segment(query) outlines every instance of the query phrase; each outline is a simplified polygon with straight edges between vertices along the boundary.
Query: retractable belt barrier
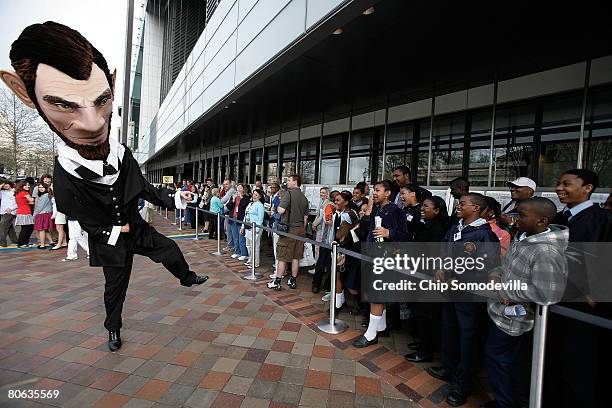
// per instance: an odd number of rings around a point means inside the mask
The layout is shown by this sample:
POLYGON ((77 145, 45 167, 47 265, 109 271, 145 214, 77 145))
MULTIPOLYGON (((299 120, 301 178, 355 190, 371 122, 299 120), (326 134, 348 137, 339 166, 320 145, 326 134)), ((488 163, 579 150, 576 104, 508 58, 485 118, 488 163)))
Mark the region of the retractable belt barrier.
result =
MULTIPOLYGON (((336 257, 338 252, 366 262, 374 263, 372 258, 356 252, 339 247, 335 241, 330 245, 304 237, 279 231, 273 228, 239 220, 231 217, 199 208, 197 208, 196 215, 196 239, 198 239, 198 220, 197 213, 200 211, 217 216, 217 251, 212 255, 221 255, 220 246, 220 224, 221 218, 244 225, 250 225, 253 236, 252 243, 252 252, 251 273, 243 276, 244 279, 255 280, 261 278, 261 274, 255 273, 255 246, 256 228, 306 243, 328 249, 332 251, 331 268, 331 289, 329 317, 320 321, 317 325, 321 331, 331 334, 339 334, 346 330, 347 326, 345 322, 335 318, 335 298, 337 266, 336 257)), ((545 350, 548 316, 548 311, 579 321, 606 329, 612 330, 612 320, 607 319, 558 305, 543 306, 537 304, 535 316, 533 347, 531 374, 531 383, 529 408, 540 408, 542 404, 542 394, 545 350)), ((430 279, 425 275, 417 272, 413 276, 420 279, 430 279)))

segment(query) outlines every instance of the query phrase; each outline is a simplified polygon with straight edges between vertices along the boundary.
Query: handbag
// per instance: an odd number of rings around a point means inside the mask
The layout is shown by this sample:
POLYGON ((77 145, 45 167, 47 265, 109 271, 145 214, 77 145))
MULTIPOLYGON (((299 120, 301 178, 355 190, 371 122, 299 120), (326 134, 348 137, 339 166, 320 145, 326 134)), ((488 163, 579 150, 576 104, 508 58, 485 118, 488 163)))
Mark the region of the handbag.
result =
MULTIPOLYGON (((285 233, 289 233, 289 225, 281 222, 275 222, 274 225, 274 229, 280 232, 285 233)), ((291 195, 290 190, 286 190, 289 194, 289 205, 287 211, 289 212, 287 218, 288 220, 290 216, 291 204, 291 195)))

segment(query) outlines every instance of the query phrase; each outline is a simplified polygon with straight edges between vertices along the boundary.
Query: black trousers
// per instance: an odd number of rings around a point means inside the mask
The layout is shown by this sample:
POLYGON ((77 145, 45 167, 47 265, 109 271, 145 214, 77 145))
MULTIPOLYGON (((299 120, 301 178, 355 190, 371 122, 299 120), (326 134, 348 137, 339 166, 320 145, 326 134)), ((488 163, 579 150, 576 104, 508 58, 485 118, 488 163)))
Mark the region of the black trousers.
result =
MULTIPOLYGON (((214 216, 207 214, 209 223, 208 231, 209 233, 209 239, 215 239, 217 236, 217 217, 215 214, 214 216)), ((221 234, 222 232, 222 227, 221 229, 221 234)))
POLYGON ((34 229, 34 224, 29 224, 31 225, 22 225, 20 231, 17 243, 17 245, 25 245, 29 244, 30 240, 30 238, 34 229))
POLYGON ((426 354, 432 355, 438 347, 438 340, 440 337, 440 303, 420 302, 415 302, 413 305, 413 309, 415 313, 416 327, 417 335, 419 339, 419 351, 426 354))
POLYGON ((322 284, 325 274, 331 267, 331 250, 321 247, 319 250, 319 256, 315 268, 315 272, 313 278, 312 285, 320 288, 322 284))
POLYGON ((17 243, 17 238, 15 229, 14 225, 14 221, 16 217, 15 215, 9 213, 1 214, 0 221, 0 245, 7 246, 7 235, 13 242, 17 243))
POLYGON ((461 388, 463 392, 468 393, 472 391, 472 384, 477 362, 477 353, 478 335, 485 305, 478 303, 452 302, 442 304, 442 354, 444 367, 454 370, 453 383, 461 388))
MULTIPOLYGON (((601 348, 599 332, 597 327, 563 316, 551 313, 549 321, 549 332, 547 336, 547 345, 545 370, 544 407, 567 408, 573 407, 590 408, 598 408, 606 406, 598 400, 598 382, 602 379, 599 366, 606 360, 606 348, 601 348)), ((586 312, 588 307, 582 304, 576 304, 574 308, 586 312)), ((610 370, 607 366, 605 371, 610 370)))
POLYGON ((122 321, 121 316, 131 273, 134 254, 142 255, 147 257, 157 263, 162 263, 174 276, 180 280, 181 284, 188 284, 190 280, 195 274, 189 270, 189 267, 179 247, 174 241, 159 233, 154 231, 152 236, 153 238, 153 246, 149 248, 134 246, 128 253, 124 267, 103 267, 105 279, 105 285, 104 300, 106 311, 106 318, 104 324, 105 328, 110 331, 116 331, 122 327, 122 321))
POLYGON ((514 369, 518 362, 520 349, 523 336, 511 336, 502 331, 491 321, 489 324, 489 329, 486 344, 485 360, 489 383, 492 389, 497 408, 512 408, 516 405, 517 399, 514 393, 514 369))

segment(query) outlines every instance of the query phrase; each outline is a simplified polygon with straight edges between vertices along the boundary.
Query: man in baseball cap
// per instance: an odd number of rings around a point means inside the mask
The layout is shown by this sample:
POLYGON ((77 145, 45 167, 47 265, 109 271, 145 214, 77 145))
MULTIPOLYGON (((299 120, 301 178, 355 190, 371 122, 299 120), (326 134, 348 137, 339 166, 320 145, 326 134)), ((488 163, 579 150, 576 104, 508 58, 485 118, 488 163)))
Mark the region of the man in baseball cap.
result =
MULTIPOLYGON (((512 181, 505 183, 512 189, 514 187, 516 191, 523 187, 527 187, 531 189, 531 192, 529 196, 526 195, 528 190, 524 190, 524 193, 518 193, 522 198, 519 199, 526 199, 532 197, 536 189, 536 182, 531 179, 527 177, 520 177, 512 181)), ((513 201, 515 198, 515 193, 512 193, 513 201)))
POLYGON ((516 179, 506 183, 510 189, 512 202, 511 200, 502 210, 502 214, 500 217, 501 226, 508 230, 513 236, 515 231, 513 227, 516 219, 518 216, 517 208, 519 203, 524 200, 533 197, 536 189, 536 182, 528 177, 519 177, 516 179))

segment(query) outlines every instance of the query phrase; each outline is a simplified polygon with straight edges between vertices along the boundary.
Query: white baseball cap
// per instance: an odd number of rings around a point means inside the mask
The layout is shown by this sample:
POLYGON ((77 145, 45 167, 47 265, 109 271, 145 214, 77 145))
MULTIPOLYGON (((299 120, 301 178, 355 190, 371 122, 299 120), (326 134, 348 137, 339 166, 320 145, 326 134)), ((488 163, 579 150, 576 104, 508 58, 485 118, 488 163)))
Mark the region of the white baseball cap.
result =
POLYGON ((512 181, 505 183, 510 187, 514 186, 517 187, 528 187, 532 189, 535 193, 536 187, 536 182, 529 178, 525 177, 520 177, 512 181))

